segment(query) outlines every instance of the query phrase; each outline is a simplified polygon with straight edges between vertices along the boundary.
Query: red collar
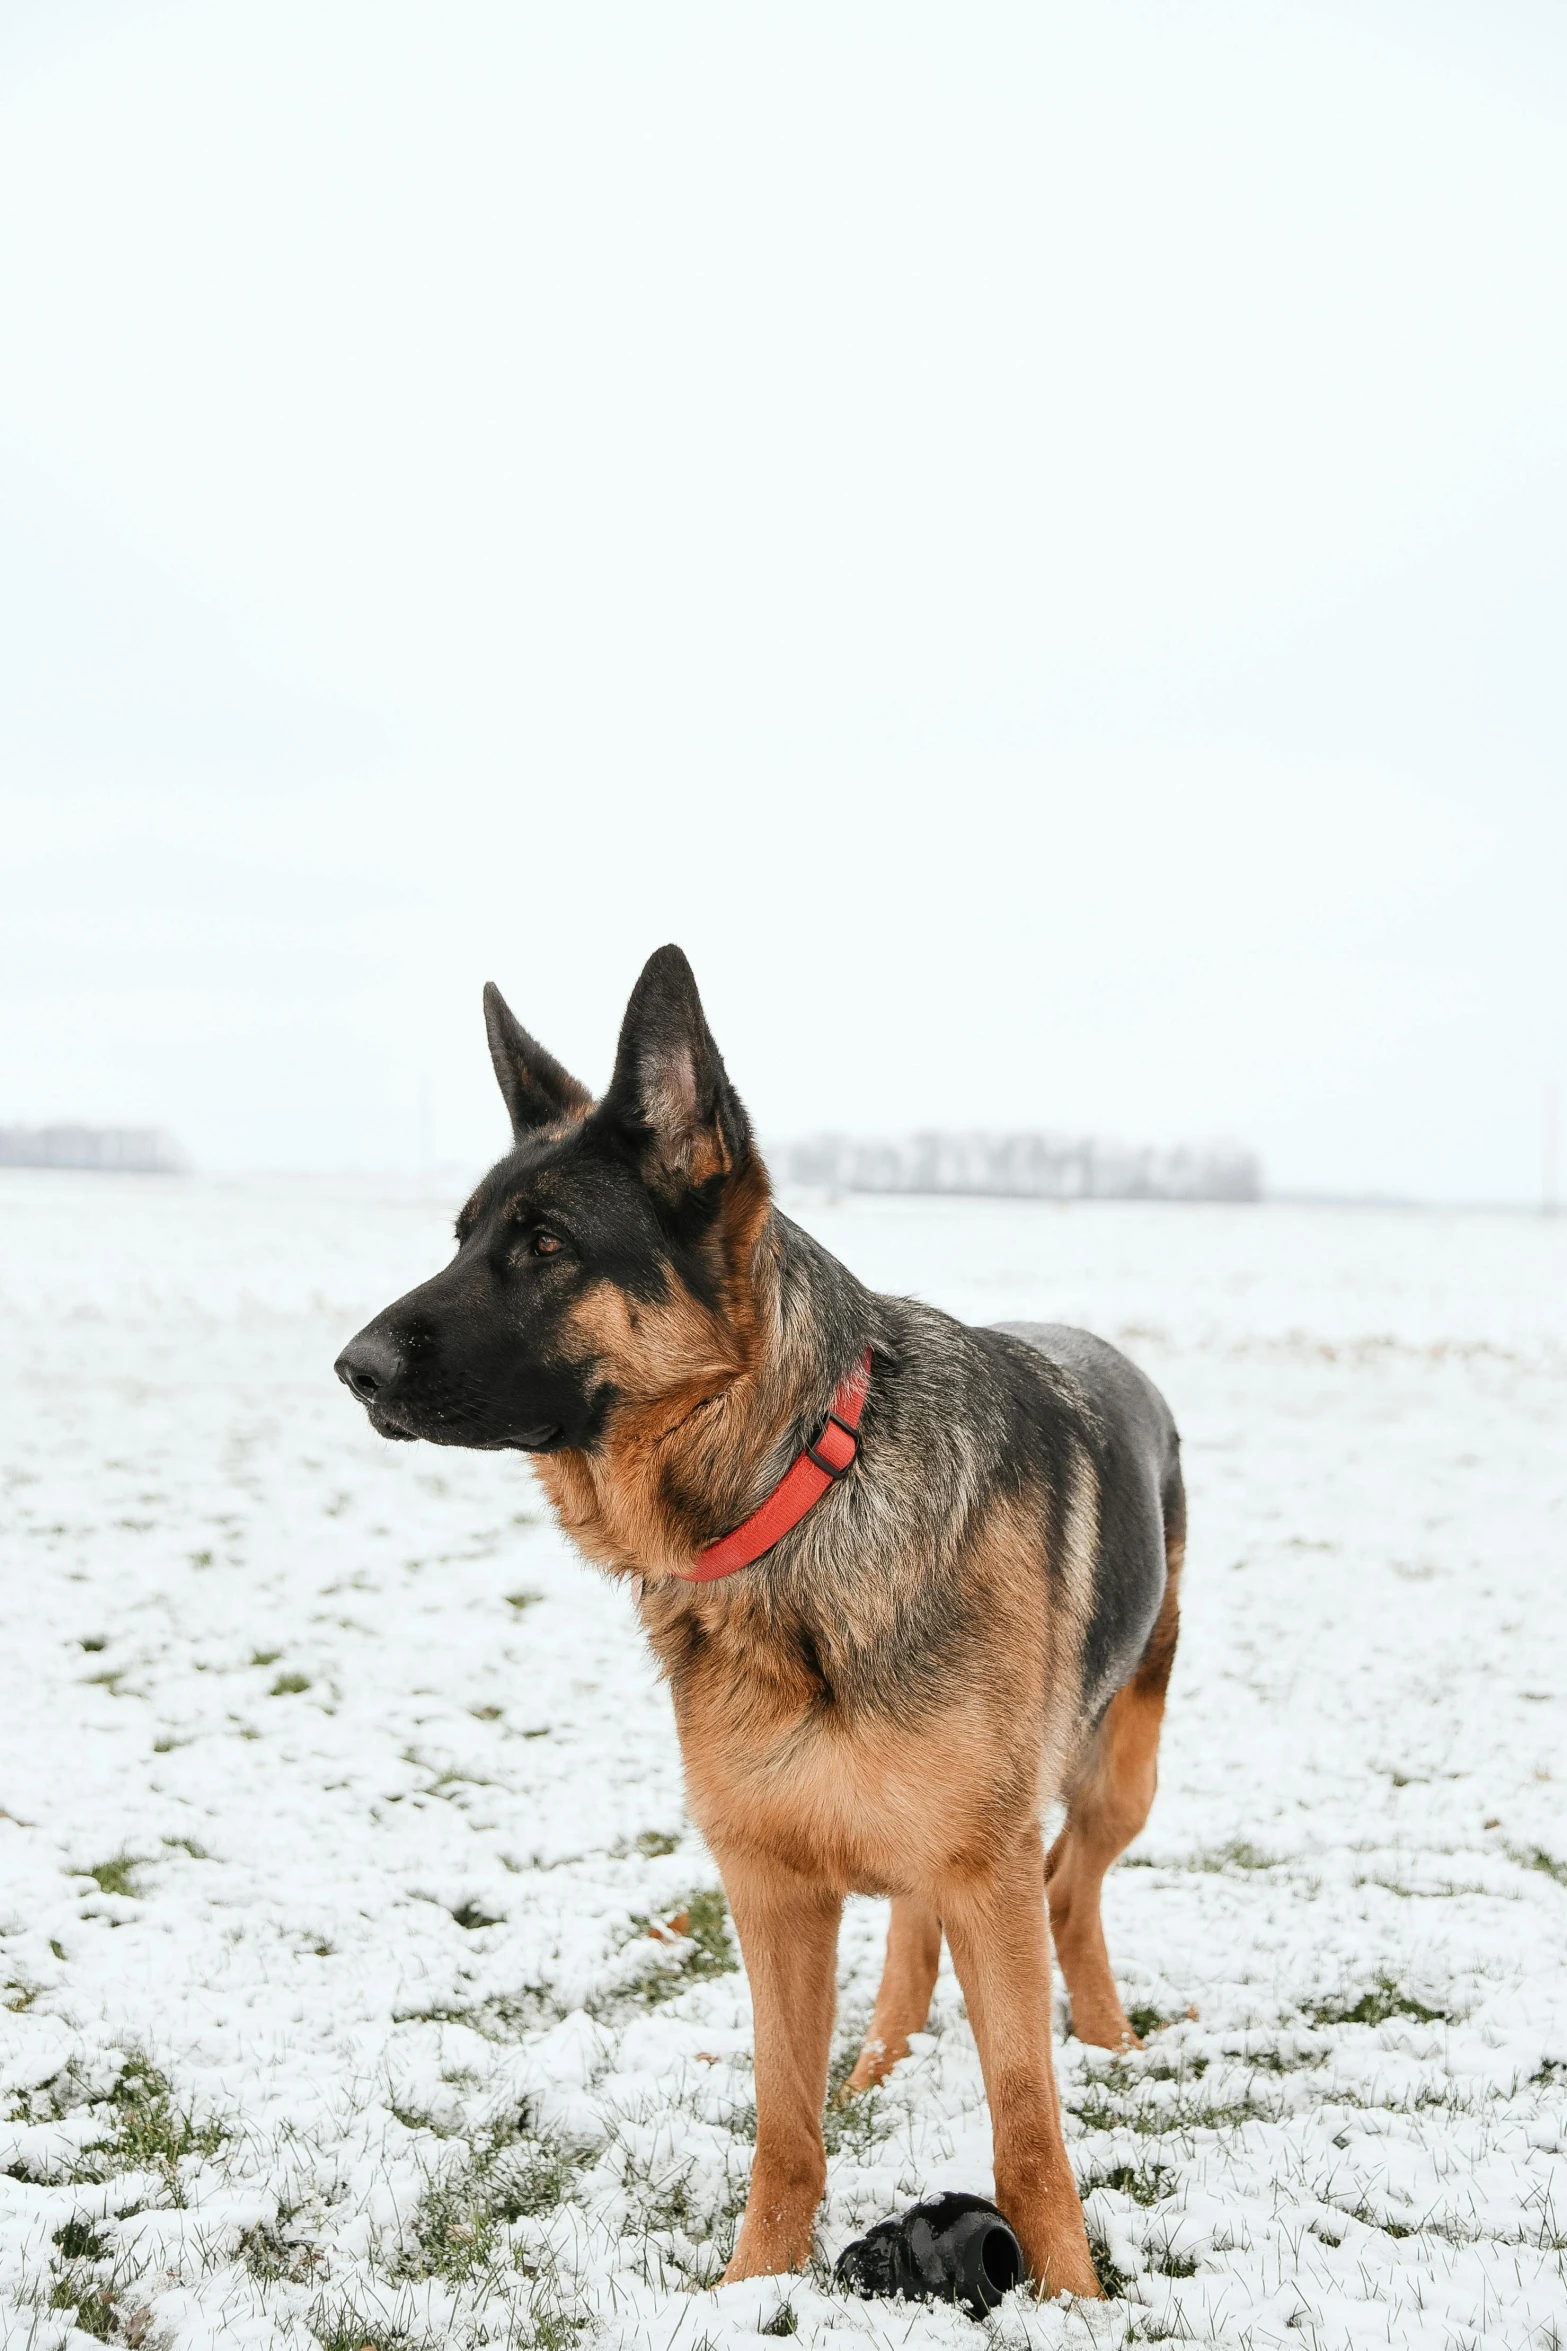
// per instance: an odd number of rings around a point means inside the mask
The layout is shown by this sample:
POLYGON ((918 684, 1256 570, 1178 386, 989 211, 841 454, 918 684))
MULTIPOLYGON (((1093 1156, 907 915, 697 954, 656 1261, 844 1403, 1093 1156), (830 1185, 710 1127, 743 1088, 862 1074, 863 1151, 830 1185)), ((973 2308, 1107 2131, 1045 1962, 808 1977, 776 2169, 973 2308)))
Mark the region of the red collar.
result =
POLYGON ((802 1451, 763 1503, 737 1529, 698 1552, 691 1567, 681 1572, 686 1580, 703 1583, 719 1580, 755 1562, 803 1519, 831 1485, 850 1471, 859 1453, 858 1429, 870 1379, 871 1353, 868 1347, 857 1365, 839 1386, 820 1436, 802 1451))

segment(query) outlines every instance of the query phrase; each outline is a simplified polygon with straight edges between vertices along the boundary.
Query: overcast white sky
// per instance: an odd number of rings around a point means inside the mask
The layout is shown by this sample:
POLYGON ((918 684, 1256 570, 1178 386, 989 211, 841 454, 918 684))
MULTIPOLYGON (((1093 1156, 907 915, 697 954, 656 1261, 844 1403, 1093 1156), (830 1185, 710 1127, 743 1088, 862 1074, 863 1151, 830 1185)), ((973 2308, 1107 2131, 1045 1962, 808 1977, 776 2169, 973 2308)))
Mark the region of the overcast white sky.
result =
POLYGON ((8 0, 0 24, 0 1115, 165 1122, 207 1167, 408 1167, 426 1085, 442 1160, 481 1160, 504 1139, 479 1022, 484 979, 593 1084, 642 957, 670 936, 692 953, 721 1046, 765 1133, 985 1123, 1253 1141, 1279 1188, 1537 1199, 1544 1086, 1567 1077, 1567 11, 1558 0, 1073 0, 966 6, 477 0, 8 0))

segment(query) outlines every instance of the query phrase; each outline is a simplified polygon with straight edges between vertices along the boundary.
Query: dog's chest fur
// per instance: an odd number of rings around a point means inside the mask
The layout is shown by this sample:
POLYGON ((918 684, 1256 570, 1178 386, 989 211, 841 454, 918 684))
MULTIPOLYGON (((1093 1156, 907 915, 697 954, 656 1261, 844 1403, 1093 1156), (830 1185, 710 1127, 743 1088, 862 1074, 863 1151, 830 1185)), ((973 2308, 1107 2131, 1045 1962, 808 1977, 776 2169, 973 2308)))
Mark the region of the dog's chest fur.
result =
POLYGON ((964 1578, 948 1597, 939 1629, 919 1622, 930 1589, 912 1578, 906 1595, 860 1593, 857 1606, 787 1607, 770 1592, 701 1595, 650 1587, 641 1606, 644 1622, 671 1683, 693 1817, 717 1851, 742 1848, 785 1869, 846 1891, 891 1892, 957 1872, 992 1850, 1003 1821, 1033 1813, 1058 1780, 1077 1726, 1050 1719, 1047 1612, 1036 1606, 1000 1646, 986 1640, 986 1623, 962 1605, 964 1578))

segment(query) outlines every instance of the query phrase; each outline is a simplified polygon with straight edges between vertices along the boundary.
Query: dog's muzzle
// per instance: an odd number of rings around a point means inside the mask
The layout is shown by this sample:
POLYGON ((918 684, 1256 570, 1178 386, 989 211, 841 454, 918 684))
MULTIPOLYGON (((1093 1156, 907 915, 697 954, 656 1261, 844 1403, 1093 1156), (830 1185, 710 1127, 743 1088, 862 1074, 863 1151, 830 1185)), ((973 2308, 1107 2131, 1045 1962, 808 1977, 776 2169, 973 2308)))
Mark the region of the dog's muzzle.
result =
POLYGON ((337 1376, 366 1409, 370 1423, 379 1435, 398 1442, 419 1440, 483 1450, 555 1451, 565 1434, 559 1423, 546 1422, 498 1433, 475 1427, 430 1408, 427 1401, 403 1393, 406 1365, 395 1340, 371 1326, 348 1344, 334 1365, 337 1376))
POLYGON ((411 1441, 414 1435, 386 1412, 386 1394, 395 1384, 403 1368, 399 1354, 390 1340, 372 1332, 362 1332, 343 1350, 334 1367, 338 1376, 365 1408, 372 1425, 381 1436, 398 1441, 411 1441))

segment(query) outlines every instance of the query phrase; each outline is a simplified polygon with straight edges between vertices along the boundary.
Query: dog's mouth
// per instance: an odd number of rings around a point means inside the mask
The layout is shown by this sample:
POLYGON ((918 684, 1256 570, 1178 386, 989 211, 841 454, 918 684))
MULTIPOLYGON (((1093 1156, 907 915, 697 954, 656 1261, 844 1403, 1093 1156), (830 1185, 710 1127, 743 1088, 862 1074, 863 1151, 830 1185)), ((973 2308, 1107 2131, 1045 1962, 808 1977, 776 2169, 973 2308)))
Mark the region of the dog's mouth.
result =
POLYGON ((416 1432, 399 1424, 387 1412, 368 1402, 365 1407, 371 1427, 382 1437, 394 1441, 416 1441, 416 1432))
POLYGON ((366 1402, 367 1417, 377 1434, 391 1441, 425 1441, 471 1450, 518 1450, 530 1453, 547 1453, 560 1448, 566 1432, 560 1424, 548 1423, 501 1435, 464 1430, 450 1423, 435 1422, 428 1426, 409 1426, 380 1403, 366 1402))

